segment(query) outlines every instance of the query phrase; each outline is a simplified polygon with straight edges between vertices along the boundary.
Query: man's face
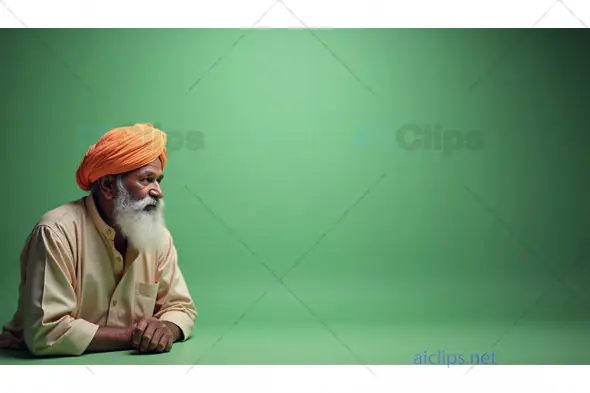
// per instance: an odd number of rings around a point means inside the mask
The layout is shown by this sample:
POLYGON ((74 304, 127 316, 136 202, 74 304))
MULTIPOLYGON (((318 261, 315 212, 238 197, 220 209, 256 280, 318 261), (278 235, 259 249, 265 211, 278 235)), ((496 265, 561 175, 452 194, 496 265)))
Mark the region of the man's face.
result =
POLYGON ((160 184, 164 177, 160 159, 158 158, 151 163, 143 167, 129 173, 124 176, 123 184, 134 199, 143 199, 151 196, 157 200, 163 198, 163 193, 160 184))
POLYGON ((114 196, 114 218, 123 235, 140 251, 151 251, 162 250, 167 239, 164 218, 164 205, 163 194, 159 184, 163 177, 161 163, 159 159, 137 170, 117 178, 114 196))

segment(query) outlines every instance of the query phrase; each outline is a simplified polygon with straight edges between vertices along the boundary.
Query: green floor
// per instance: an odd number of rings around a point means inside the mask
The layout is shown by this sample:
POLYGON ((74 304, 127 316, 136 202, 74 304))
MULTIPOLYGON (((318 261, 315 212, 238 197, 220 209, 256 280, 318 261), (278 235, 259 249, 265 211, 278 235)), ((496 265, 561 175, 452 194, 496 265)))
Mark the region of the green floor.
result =
POLYGON ((340 343, 331 333, 312 323, 296 328, 280 328, 272 329, 250 325, 224 337, 219 341, 218 330, 200 330, 194 339, 184 343, 176 344, 170 353, 153 355, 139 355, 132 351, 92 354, 76 358, 68 357, 44 359, 35 359, 23 352, 0 351, 0 364, 85 364, 89 365, 138 364, 186 365, 199 364, 231 364, 244 365, 271 364, 275 365, 292 364, 414 364, 417 353, 444 351, 448 354, 463 354, 467 360, 471 354, 494 353, 495 364, 503 365, 524 364, 549 364, 566 365, 590 363, 588 336, 589 323, 572 323, 569 328, 543 323, 524 323, 518 327, 496 324, 476 326, 430 325, 426 324, 371 328, 350 326, 334 328, 339 338, 345 341, 346 346, 340 343), (485 351, 490 342, 510 331, 500 343, 491 350, 485 351))

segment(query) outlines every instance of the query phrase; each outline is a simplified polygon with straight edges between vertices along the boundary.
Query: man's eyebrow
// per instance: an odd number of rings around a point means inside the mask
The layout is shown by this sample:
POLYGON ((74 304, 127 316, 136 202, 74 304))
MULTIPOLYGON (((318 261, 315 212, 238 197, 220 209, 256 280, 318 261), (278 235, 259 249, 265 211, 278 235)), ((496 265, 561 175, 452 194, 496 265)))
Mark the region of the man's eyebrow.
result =
MULTIPOLYGON (((139 172, 140 177, 141 176, 148 176, 157 174, 152 170, 150 169, 146 169, 139 172)), ((161 180, 164 176, 164 174, 161 174, 159 177, 161 180)))

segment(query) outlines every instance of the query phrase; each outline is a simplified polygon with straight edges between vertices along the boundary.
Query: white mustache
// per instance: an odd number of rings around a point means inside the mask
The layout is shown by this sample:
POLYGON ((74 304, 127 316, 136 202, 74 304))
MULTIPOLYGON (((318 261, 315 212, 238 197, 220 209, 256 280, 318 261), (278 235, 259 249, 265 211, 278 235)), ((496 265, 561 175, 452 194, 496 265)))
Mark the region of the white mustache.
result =
POLYGON ((153 206, 155 207, 161 204, 159 200, 153 197, 149 196, 141 200, 131 201, 128 202, 127 206, 135 210, 142 210, 149 206, 153 206))

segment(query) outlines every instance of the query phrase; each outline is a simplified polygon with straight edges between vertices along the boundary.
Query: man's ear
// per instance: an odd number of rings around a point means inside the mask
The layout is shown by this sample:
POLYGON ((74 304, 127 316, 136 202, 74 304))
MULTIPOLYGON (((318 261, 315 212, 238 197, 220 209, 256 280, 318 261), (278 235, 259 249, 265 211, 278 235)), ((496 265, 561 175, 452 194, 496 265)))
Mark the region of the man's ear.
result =
POLYGON ((101 194, 108 200, 114 199, 115 195, 115 189, 116 187, 115 180, 114 176, 110 175, 106 175, 99 179, 99 186, 101 194))

